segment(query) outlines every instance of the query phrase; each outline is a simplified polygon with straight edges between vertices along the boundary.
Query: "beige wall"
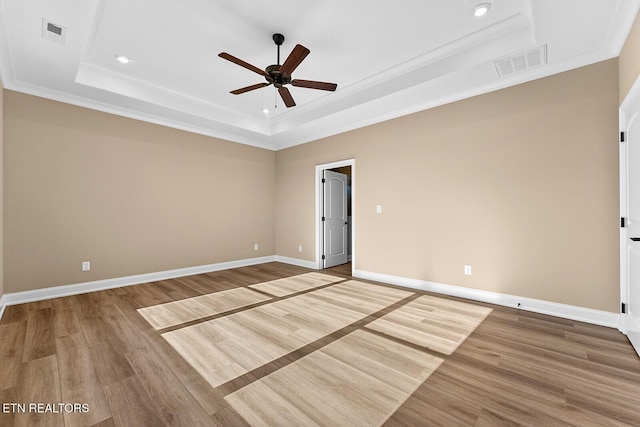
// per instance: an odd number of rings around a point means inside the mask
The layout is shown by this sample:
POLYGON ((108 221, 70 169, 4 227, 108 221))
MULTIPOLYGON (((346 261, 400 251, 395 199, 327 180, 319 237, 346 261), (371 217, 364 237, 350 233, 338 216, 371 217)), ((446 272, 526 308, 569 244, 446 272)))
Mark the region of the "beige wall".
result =
POLYGON ((621 104, 625 97, 640 74, 640 14, 638 14, 619 57, 619 101, 621 104))
POLYGON ((613 312, 618 312, 619 292, 618 221, 618 79, 617 58, 597 64, 277 152, 276 242, 278 255, 315 260, 314 167, 318 164, 350 158, 356 158, 355 181, 356 269, 540 299, 613 312), (473 266, 473 276, 462 274, 465 263, 473 266), (382 204, 382 214, 375 214, 375 205, 382 204), (296 250, 300 243, 306 249, 301 256, 296 250))
POLYGON ((616 312, 618 307, 618 171, 617 136, 618 60, 612 60, 277 152, 276 153, 7 91, 4 111, 5 291, 12 292, 275 254, 315 261, 314 165, 349 158, 356 158, 356 269, 432 281, 616 312), (80 272, 81 261, 92 261, 92 271, 80 272), (474 276, 463 276, 463 264, 472 264, 474 276), (383 204, 383 214, 375 214, 375 204, 383 204), (253 252, 253 243, 260 243, 259 252, 253 252))
POLYGON ((274 230, 275 152, 201 136, 5 90, 5 291, 14 292, 269 255, 275 254, 274 230), (81 261, 91 261, 91 272, 81 272, 81 261), (260 245, 260 251, 253 251, 254 242, 260 245))

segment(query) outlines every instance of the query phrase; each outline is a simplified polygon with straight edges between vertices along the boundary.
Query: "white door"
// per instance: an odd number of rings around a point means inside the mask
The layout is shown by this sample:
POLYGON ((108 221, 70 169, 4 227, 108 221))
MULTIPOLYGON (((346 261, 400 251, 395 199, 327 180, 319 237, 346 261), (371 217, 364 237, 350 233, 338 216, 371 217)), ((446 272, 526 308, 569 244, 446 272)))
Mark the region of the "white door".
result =
POLYGON ((348 259, 347 232, 347 175, 328 170, 324 170, 323 194, 324 192, 323 202, 324 206, 323 211, 324 245, 323 258, 325 268, 347 263, 348 259))
POLYGON ((625 117, 631 117, 626 127, 625 134, 625 141, 622 146, 623 154, 622 158, 627 160, 622 166, 624 179, 626 174, 626 185, 621 186, 627 190, 622 195, 626 200, 622 202, 623 212, 626 204, 626 223, 622 235, 623 261, 623 267, 626 262, 627 293, 626 298, 623 291, 622 300, 625 312, 623 320, 627 335, 640 356, 640 116, 640 105, 636 105, 632 111, 625 112, 625 117))

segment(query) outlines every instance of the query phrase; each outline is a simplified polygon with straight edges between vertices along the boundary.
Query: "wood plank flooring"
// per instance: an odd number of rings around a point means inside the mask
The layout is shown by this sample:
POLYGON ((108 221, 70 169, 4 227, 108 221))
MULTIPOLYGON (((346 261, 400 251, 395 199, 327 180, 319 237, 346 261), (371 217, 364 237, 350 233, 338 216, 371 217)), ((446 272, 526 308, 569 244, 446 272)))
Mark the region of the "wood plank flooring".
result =
POLYGON ((240 312, 227 316, 163 334, 164 338, 214 387, 219 386, 345 327, 393 304, 413 294, 403 290, 354 281, 349 281, 240 312))
MULTIPOLYGON (((360 307, 360 315, 326 330, 312 341, 218 386, 213 386, 162 337, 180 331, 247 313, 260 313, 270 306, 323 291, 326 304, 338 304, 339 312, 371 301, 330 296, 333 283, 301 289, 285 295, 265 294, 248 286, 313 272, 303 268, 277 263, 265 264, 8 307, 0 321, 0 403, 87 403, 88 413, 21 413, 8 410, 0 413, 0 425, 88 426, 239 425, 255 424, 292 425, 293 414, 321 425, 338 425, 340 420, 354 421, 352 425, 377 425, 401 426, 574 425, 579 426, 640 425, 640 361, 625 336, 612 329, 486 304, 435 296, 439 299, 465 303, 491 311, 450 355, 425 348, 419 340, 370 328, 381 318, 428 335, 433 333, 391 316, 418 305, 428 293, 381 285, 377 287, 412 294, 373 311, 360 307), (211 316, 156 329, 137 311, 146 307, 237 289, 264 295, 266 299, 211 316), (331 382, 336 372, 367 386, 331 382), (267 392, 273 403, 267 413, 259 396, 267 392), (299 380, 307 375, 325 380, 308 382, 299 380), (386 350, 368 355, 373 347, 386 350), (369 408, 362 415, 359 408, 369 408)), ((321 271, 326 274, 350 280, 351 265, 321 271)), ((429 324, 430 320, 414 318, 417 323, 429 324)))
POLYGON ((362 330, 357 330, 289 365, 229 395, 226 400, 252 425, 297 426, 351 426, 362 425, 371 426, 380 425, 436 370, 443 360, 402 344, 362 330))
POLYGON ((334 283, 343 280, 342 278, 325 274, 313 272, 295 276, 257 284, 248 286, 250 288, 276 296, 282 297, 328 284, 334 283))
POLYGON ((203 295, 143 308, 137 311, 157 330, 184 323, 233 310, 264 301, 269 300, 268 296, 258 293, 246 288, 237 288, 210 294, 203 295))
POLYGON ((451 355, 458 347, 476 328, 492 310, 487 307, 425 295, 418 298, 367 325, 367 328, 410 342, 446 355, 451 355))

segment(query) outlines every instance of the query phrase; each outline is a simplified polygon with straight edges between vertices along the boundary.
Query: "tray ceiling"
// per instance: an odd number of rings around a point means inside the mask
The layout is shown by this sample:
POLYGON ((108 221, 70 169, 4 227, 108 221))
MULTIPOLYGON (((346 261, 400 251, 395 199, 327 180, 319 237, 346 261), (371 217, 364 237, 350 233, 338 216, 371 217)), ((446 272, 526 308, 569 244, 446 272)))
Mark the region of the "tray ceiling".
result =
POLYGON ((472 9, 485 0, 404 0, 400 2, 356 0, 241 2, 229 0, 187 0, 163 2, 152 0, 0 0, 0 78, 8 89, 238 142, 276 150, 425 109, 618 56, 638 9, 638 0, 493 0, 486 16, 475 17, 472 9), (286 109, 272 86, 235 96, 228 91, 264 81, 261 76, 216 56, 223 50, 262 69, 276 62, 276 48, 271 35, 279 32, 286 36, 281 52, 282 61, 298 42, 312 51, 294 73, 294 78, 338 83, 336 93, 288 86, 298 106, 286 109), (131 60, 124 65, 115 58, 122 54, 131 60), (55 24, 54 32, 47 31, 46 22, 55 24), (61 32, 64 40, 56 40, 56 31, 61 32))

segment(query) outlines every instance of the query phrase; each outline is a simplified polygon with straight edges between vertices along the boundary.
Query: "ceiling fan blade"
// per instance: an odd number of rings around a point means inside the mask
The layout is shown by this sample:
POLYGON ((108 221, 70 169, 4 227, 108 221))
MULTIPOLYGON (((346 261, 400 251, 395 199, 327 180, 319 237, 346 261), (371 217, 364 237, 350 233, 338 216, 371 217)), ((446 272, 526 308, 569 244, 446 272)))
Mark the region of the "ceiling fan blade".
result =
POLYGON ((261 83, 234 90, 229 93, 236 95, 237 95, 257 89, 267 86, 268 86, 272 83, 268 83, 264 82, 266 83, 261 83))
POLYGON ((310 50, 303 46, 298 43, 285 61, 280 68, 280 72, 283 76, 287 76, 292 74, 292 73, 310 52, 310 50))
POLYGON ((225 52, 221 52, 218 56, 229 61, 241 66, 265 77, 269 77, 269 74, 262 70, 244 61, 225 52))
POLYGON ((286 106, 288 108, 292 107, 296 105, 289 90, 285 87, 281 87, 277 89, 279 93, 286 106))
POLYGON ((316 81, 302 80, 295 79, 291 81, 292 86, 314 89, 330 91, 335 91, 337 88, 337 84, 333 83, 321 82, 316 81))

